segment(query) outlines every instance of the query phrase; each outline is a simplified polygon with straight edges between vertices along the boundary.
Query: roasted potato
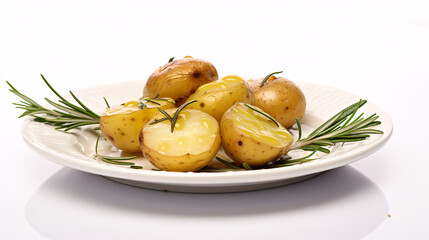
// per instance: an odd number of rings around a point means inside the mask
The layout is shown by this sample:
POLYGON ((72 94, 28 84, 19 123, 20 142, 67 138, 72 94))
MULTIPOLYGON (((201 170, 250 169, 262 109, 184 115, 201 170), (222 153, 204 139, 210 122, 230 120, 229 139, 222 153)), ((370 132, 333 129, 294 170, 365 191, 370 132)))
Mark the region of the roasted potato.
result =
POLYGON ((228 75, 219 80, 208 83, 201 86, 188 98, 188 102, 195 100, 199 101, 194 104, 190 104, 188 108, 197 109, 205 112, 213 116, 216 120, 220 121, 222 116, 227 109, 231 107, 234 103, 239 102, 243 102, 253 104, 254 100, 254 96, 247 83, 241 77, 233 75, 228 75))
POLYGON ((226 154, 241 166, 244 162, 252 167, 261 167, 285 154, 288 148, 293 143, 293 138, 286 128, 272 120, 260 108, 243 103, 236 103, 224 113, 220 123, 222 144, 226 154))
POLYGON ((206 83, 214 81, 218 79, 218 74, 216 68, 210 63, 204 60, 192 58, 193 57, 186 57, 179 60, 174 60, 155 70, 147 80, 143 92, 143 97, 153 97, 157 96, 162 97, 168 97, 173 98, 176 102, 176 106, 182 105, 191 94, 200 86, 206 83))
MULTIPOLYGON (((204 167, 214 158, 218 151, 221 142, 218 122, 213 117, 206 113, 195 109, 183 109, 178 116, 173 132, 171 132, 171 122, 167 120, 157 123, 153 122, 166 117, 161 114, 155 115, 143 128, 140 135, 140 142, 142 151, 145 157, 154 165, 162 170, 183 172, 196 171, 204 167)), ((169 109, 165 111, 172 117, 177 109, 169 109)))
POLYGON ((152 99, 148 101, 144 99, 134 101, 130 101, 121 106, 118 106, 107 109, 105 113, 100 116, 100 129, 104 137, 116 147, 125 152, 132 153, 140 153, 139 134, 143 126, 152 118, 154 114, 158 112, 157 108, 166 109, 175 107, 174 101, 168 97, 160 100, 152 99))
POLYGON ((255 80, 250 80, 249 83, 254 93, 255 97, 254 105, 260 108, 270 115, 286 128, 289 128, 296 123, 296 118, 300 119, 303 117, 306 107, 306 100, 304 95, 300 88, 293 82, 285 78, 279 77, 271 76, 265 84, 261 88, 259 85, 263 79, 255 80))

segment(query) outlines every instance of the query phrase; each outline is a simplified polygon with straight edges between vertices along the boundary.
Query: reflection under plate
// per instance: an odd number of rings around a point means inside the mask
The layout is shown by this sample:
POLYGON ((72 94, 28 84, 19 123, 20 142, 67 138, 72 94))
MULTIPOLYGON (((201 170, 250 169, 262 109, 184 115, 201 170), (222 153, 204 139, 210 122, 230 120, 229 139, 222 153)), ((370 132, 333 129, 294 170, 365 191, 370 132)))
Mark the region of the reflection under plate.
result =
POLYGON ((62 169, 48 179, 35 193, 28 202, 26 210, 27 220, 34 229, 49 239, 165 239, 173 237, 177 239, 222 239, 226 237, 240 239, 284 239, 286 236, 291 239, 357 239, 365 236, 378 227, 386 217, 388 211, 386 199, 380 189, 366 177, 350 166, 344 166, 330 171, 306 181, 282 187, 252 192, 217 194, 192 194, 165 192, 137 188, 113 182, 103 177, 66 168, 62 169))

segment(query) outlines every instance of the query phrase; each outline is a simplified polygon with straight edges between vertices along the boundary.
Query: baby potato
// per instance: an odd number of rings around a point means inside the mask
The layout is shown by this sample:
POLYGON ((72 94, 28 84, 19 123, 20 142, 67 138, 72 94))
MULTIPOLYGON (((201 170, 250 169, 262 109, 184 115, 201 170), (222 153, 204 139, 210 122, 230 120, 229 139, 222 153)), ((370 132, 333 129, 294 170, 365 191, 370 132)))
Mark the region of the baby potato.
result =
POLYGON ((293 141, 293 138, 287 130, 281 125, 269 119, 261 109, 244 103, 237 103, 225 112, 220 122, 222 145, 227 155, 241 166, 244 162, 252 167, 261 167, 285 154, 287 150, 293 141))
MULTIPOLYGON (((218 122, 213 117, 206 113, 195 109, 183 109, 178 116, 173 132, 171 132, 171 122, 167 120, 158 123, 154 123, 155 120, 166 117, 160 113, 156 115, 141 129, 140 140, 141 148, 144 155, 152 164, 162 170, 183 172, 196 171, 207 165, 217 154, 221 142, 218 122)), ((167 109, 166 112, 172 117, 177 109, 167 109)))
POLYGON ((144 99, 136 101, 129 101, 122 106, 118 106, 107 109, 105 113, 100 116, 100 129, 103 135, 111 144, 125 152, 132 153, 140 153, 139 134, 143 126, 151 119, 154 114, 158 113, 157 108, 166 109, 175 107, 173 99, 168 98, 162 99, 150 99, 149 101, 144 99))
POLYGON ((271 76, 265 84, 261 88, 259 85, 263 79, 257 80, 250 80, 249 83, 254 93, 255 97, 254 105, 259 107, 271 116, 286 128, 289 128, 296 123, 296 118, 300 119, 303 117, 306 107, 306 100, 304 95, 300 88, 293 82, 285 78, 279 77, 271 76))
POLYGON ((143 97, 153 97, 157 96, 164 97, 170 97, 176 101, 176 106, 182 105, 191 94, 200 86, 206 83, 214 81, 218 79, 218 74, 216 69, 212 64, 207 61, 190 57, 186 57, 182 59, 172 61, 154 71, 148 79, 145 85, 143 92, 143 97))
POLYGON ((243 102, 253 104, 254 100, 254 94, 250 89, 246 81, 244 81, 241 77, 233 75, 228 75, 219 80, 214 81, 201 86, 188 98, 187 102, 197 100, 198 102, 194 104, 189 105, 188 108, 197 109, 205 112, 213 116, 216 120, 220 121, 222 116, 227 109, 231 107, 234 103, 239 102, 243 102))

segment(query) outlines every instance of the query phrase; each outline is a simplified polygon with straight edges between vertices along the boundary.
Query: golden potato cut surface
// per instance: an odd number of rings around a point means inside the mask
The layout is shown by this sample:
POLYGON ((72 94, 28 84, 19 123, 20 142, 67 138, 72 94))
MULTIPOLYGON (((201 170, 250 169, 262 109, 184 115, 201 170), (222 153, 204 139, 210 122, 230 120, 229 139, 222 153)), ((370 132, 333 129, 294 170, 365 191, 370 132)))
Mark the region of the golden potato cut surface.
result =
MULTIPOLYGON (((180 113, 173 132, 171 132, 171 122, 167 120, 154 124, 149 124, 156 119, 164 117, 164 115, 158 114, 142 129, 140 141, 143 154, 157 167, 163 170, 170 171, 178 171, 183 172, 192 171, 196 171, 207 165, 216 155, 220 146, 220 134, 218 122, 208 114, 198 110, 190 109, 183 109, 180 113)), ((169 109, 165 111, 172 116, 177 109, 169 109)))
MULTIPOLYGON (((245 103, 237 103, 227 111, 226 111, 221 120, 220 125, 221 129, 222 145, 227 155, 235 161, 240 164, 246 163, 252 167, 259 167, 263 166, 269 162, 273 161, 284 154, 293 141, 293 138, 287 130, 281 125, 277 126, 276 123, 265 116, 247 107, 245 103)), ((252 105, 251 107, 263 112, 262 110, 252 105)))
POLYGON ((187 102, 195 100, 199 101, 195 104, 191 104, 188 108, 197 109, 205 112, 213 116, 216 120, 220 121, 222 116, 227 109, 231 107, 234 103, 239 102, 243 102, 253 104, 254 100, 254 96, 252 92, 246 82, 241 77, 233 75, 228 75, 219 80, 205 84, 201 86, 188 98, 187 102))
POLYGON ((146 107, 141 109, 140 101, 129 101, 122 106, 118 106, 107 109, 105 113, 100 116, 100 129, 103 135, 111 144, 125 152, 132 153, 140 153, 139 134, 143 126, 158 112, 157 108, 166 109, 174 107, 173 101, 169 102, 168 101, 152 100, 158 103, 158 104, 143 101, 146 107))

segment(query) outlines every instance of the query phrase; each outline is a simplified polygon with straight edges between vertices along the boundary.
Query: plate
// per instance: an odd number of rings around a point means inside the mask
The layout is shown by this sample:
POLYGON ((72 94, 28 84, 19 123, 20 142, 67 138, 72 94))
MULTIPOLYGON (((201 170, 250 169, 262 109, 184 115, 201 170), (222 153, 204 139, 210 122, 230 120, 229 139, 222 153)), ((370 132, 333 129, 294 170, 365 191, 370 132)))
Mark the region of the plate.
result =
MULTIPOLYGON (((28 119, 23 123, 22 134, 25 141, 35 150, 57 163, 82 171, 107 177, 112 180, 130 185, 151 189, 181 192, 206 193, 237 192, 263 189, 286 185, 313 177, 325 171, 349 164, 353 162, 366 157, 380 149, 390 138, 393 127, 392 121, 386 113, 369 100, 360 110, 367 116, 373 113, 377 113, 382 124, 376 127, 384 132, 384 134, 372 136, 364 141, 352 144, 338 145, 329 154, 319 155, 317 160, 287 167, 245 171, 217 172, 177 172, 155 171, 147 159, 140 157, 136 160, 144 169, 132 169, 128 167, 108 164, 93 158, 96 138, 95 133, 87 128, 72 131, 68 133, 56 130, 51 126, 40 123, 28 119)), ((307 110, 301 122, 304 130, 304 135, 347 106, 358 101, 361 97, 335 88, 302 82, 297 82, 304 93, 307 101, 307 110)), ((144 83, 140 81, 134 81, 125 83, 106 85, 79 91, 75 93, 86 105, 97 112, 102 113, 105 108, 103 97, 106 97, 111 104, 119 104, 132 99, 139 99, 144 83)), ((99 146, 99 152, 104 155, 119 153, 109 144, 105 142, 99 146)))

